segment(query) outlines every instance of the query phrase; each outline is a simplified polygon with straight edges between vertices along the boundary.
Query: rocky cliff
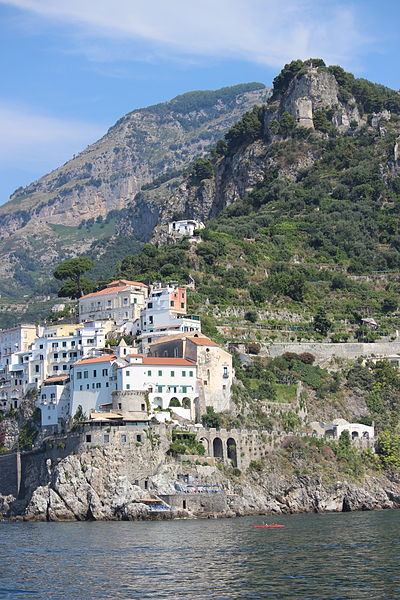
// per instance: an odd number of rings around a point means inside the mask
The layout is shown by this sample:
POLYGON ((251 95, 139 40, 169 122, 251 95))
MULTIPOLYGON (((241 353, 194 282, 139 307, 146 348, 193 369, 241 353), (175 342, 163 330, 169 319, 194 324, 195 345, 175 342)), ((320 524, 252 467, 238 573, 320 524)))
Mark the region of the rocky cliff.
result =
POLYGON ((124 116, 98 141, 59 168, 28 186, 17 190, 8 202, 0 207, 0 221, 1 291, 6 294, 39 286, 42 274, 58 261, 77 254, 87 253, 94 242, 101 242, 97 248, 102 246, 119 231, 119 222, 123 222, 130 235, 136 238, 148 240, 158 219, 159 207, 169 190, 164 181, 172 182, 194 159, 203 154, 253 105, 264 103, 271 92, 262 84, 241 84, 241 85, 210 92, 190 92, 165 103, 134 111, 124 116), (129 205, 129 216, 123 211, 129 205))
POLYGON ((199 182, 194 182, 189 176, 173 192, 163 206, 155 233, 155 239, 165 239, 165 225, 176 210, 189 218, 196 218, 204 221, 217 215, 224 208, 242 199, 266 178, 268 172, 277 171, 280 179, 284 180, 288 178, 295 181, 302 170, 311 166, 321 155, 321 148, 307 139, 307 129, 321 139, 328 137, 329 130, 335 130, 336 135, 347 134, 369 124, 377 129, 390 119, 390 112, 383 110, 369 119, 367 114, 361 115, 357 98, 349 93, 344 95, 335 75, 324 67, 316 66, 308 60, 299 71, 293 73, 289 83, 281 88, 277 87, 264 110, 254 115, 261 123, 255 134, 250 128, 253 124, 242 121, 242 131, 235 132, 235 138, 227 134, 228 144, 219 154, 212 156, 214 176, 199 182), (292 136, 298 141, 297 146, 291 154, 279 152, 276 145, 292 136), (245 131, 246 125, 251 131, 245 131))

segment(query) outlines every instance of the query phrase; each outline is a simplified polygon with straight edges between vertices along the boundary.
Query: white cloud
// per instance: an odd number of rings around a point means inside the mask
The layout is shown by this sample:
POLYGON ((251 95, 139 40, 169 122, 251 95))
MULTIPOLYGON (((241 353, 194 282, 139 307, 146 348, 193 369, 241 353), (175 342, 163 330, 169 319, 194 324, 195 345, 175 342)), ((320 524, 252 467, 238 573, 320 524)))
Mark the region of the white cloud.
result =
POLYGON ((161 56, 167 51, 173 56, 185 55, 241 58, 279 68, 285 62, 294 58, 305 58, 319 56, 332 63, 350 64, 368 40, 357 30, 355 8, 346 1, 340 4, 318 0, 209 0, 120 0, 69 0, 65 3, 52 0, 0 0, 0 2, 33 12, 47 19, 73 24, 91 38, 100 36, 109 40, 142 40, 152 43, 152 52, 161 56))
POLYGON ((105 129, 95 125, 78 121, 65 120, 36 114, 25 108, 17 108, 0 103, 0 129, 1 133, 0 158, 2 168, 11 167, 23 164, 25 169, 46 170, 56 167, 99 137, 104 133, 105 129))

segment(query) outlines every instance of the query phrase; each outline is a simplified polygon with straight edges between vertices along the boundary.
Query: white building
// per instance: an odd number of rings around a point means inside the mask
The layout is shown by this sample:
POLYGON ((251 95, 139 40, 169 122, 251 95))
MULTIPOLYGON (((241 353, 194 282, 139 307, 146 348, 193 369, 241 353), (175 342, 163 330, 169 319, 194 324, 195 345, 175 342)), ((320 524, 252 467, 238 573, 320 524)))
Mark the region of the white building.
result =
POLYGON ((168 233, 174 237, 187 236, 193 237, 195 230, 204 229, 205 226, 203 222, 191 219, 187 219, 185 220, 180 220, 169 222, 168 227, 168 233))
POLYGON ((69 383, 69 375, 58 375, 45 379, 39 389, 38 397, 35 403, 36 407, 40 409, 41 413, 41 427, 58 426, 62 421, 66 422, 70 416, 70 409, 71 405, 69 383))
POLYGON ((131 390, 148 392, 149 407, 154 411, 159 411, 170 409, 178 415, 187 419, 194 418, 194 408, 198 396, 197 379, 197 367, 195 363, 181 358, 151 358, 140 355, 129 355, 129 364, 116 368, 117 384, 117 390, 124 392, 131 390))
POLYGON ((120 279, 110 283, 102 290, 82 296, 79 300, 79 319, 83 322, 87 320, 112 320, 118 323, 122 323, 126 321, 133 321, 140 317, 140 311, 145 305, 145 300, 148 294, 148 286, 142 283, 120 279))
POLYGON ((142 352, 146 352, 150 344, 160 337, 171 335, 182 332, 197 332, 201 331, 201 324, 199 315, 186 315, 187 295, 187 290, 176 285, 155 284, 149 296, 146 301, 146 306, 141 312, 140 318, 133 324, 132 333, 135 335, 140 335, 141 347, 142 352))
POLYGON ((90 358, 86 358, 75 363, 71 369, 70 376, 71 402, 71 417, 75 414, 80 405, 88 418, 91 412, 98 412, 102 410, 110 410, 112 403, 112 392, 116 390, 116 377, 113 375, 112 366, 117 356, 112 354, 90 358))
POLYGON ((10 358, 13 353, 20 351, 26 351, 30 345, 35 340, 37 333, 37 326, 30 324, 26 325, 18 325, 12 328, 0 330, 0 369, 5 368, 10 362, 10 358))
POLYGON ((344 419, 338 418, 329 424, 322 422, 311 422, 310 425, 313 429, 313 433, 319 435, 325 435, 334 439, 339 439, 341 435, 344 431, 348 431, 351 439, 354 441, 363 441, 374 440, 374 427, 358 423, 351 423, 344 419))

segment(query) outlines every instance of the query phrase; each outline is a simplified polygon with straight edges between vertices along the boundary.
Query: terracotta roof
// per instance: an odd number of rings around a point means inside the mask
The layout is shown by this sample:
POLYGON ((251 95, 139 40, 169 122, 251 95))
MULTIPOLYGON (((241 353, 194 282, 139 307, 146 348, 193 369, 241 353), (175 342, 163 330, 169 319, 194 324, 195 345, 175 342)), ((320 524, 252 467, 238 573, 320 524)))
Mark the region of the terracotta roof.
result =
POLYGON ((119 279, 109 283, 108 285, 107 283, 107 287, 116 286, 121 283, 127 285, 133 285, 147 288, 148 286, 145 284, 141 282, 132 281, 123 279, 119 279))
POLYGON ((136 365, 158 365, 163 366, 161 365, 168 366, 184 366, 197 367, 196 363, 190 361, 182 358, 154 357, 146 357, 139 363, 131 363, 118 368, 126 368, 133 367, 136 365))
MULTIPOLYGON (((189 338, 188 332, 178 333, 180 334, 167 335, 162 337, 150 344, 150 346, 156 345, 158 344, 185 338, 189 338)), ((195 337, 204 338, 208 340, 209 338, 199 332, 199 336, 194 336, 192 332, 190 335, 190 338, 195 337)))
POLYGON ((131 288, 127 286, 123 286, 119 287, 115 286, 117 287, 106 288, 97 292, 90 293, 78 299, 80 300, 85 299, 93 297, 97 297, 105 295, 118 293, 120 292, 131 291, 131 288))
POLYGON ((69 375, 55 375, 50 377, 49 377, 43 381, 43 384, 50 383, 55 381, 66 380, 70 378, 69 375))
POLYGON ((80 360, 80 361, 75 363, 73 366, 78 366, 86 364, 92 364, 102 362, 109 362, 114 359, 117 358, 115 357, 117 356, 108 354, 109 355, 103 355, 80 360))
POLYGON ((188 336, 187 339, 197 345, 208 346, 218 346, 218 344, 209 338, 205 336, 201 337, 196 337, 188 336))

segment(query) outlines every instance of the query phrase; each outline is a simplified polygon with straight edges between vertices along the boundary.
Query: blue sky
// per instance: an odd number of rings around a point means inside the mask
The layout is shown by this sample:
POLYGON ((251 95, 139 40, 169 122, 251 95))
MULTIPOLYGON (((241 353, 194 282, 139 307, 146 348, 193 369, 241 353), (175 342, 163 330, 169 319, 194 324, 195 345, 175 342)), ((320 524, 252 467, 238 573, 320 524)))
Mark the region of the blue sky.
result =
POLYGON ((122 115, 136 108, 167 100, 183 92, 195 89, 213 89, 242 82, 259 81, 269 85, 284 63, 296 58, 322 57, 329 64, 339 64, 356 74, 396 89, 400 88, 398 25, 400 21, 400 3, 394 0, 341 2, 324 0, 147 0, 69 0, 0 0, 0 54, 1 76, 0 109, 0 204, 18 187, 27 184, 60 165, 103 134, 122 115))

